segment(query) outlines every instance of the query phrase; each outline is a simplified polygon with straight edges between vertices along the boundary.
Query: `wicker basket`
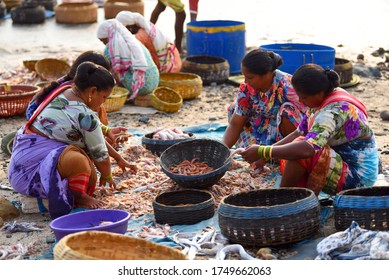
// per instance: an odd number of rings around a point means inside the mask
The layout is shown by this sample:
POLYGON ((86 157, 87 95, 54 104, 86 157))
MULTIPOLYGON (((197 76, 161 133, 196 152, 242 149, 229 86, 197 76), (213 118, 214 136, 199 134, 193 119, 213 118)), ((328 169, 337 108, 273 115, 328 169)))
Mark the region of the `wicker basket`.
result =
POLYGON ((31 71, 35 71, 35 65, 38 60, 24 60, 23 63, 24 66, 31 71))
POLYGON ((112 94, 107 98, 103 104, 105 108, 107 113, 118 111, 122 108, 126 101, 129 92, 126 88, 122 87, 114 87, 112 94))
POLYGON ((46 58, 44 59, 38 60, 35 64, 35 70, 41 78, 42 80, 49 81, 57 80, 59 78, 67 74, 70 70, 70 65, 65 61, 57 59, 51 58, 46 58))
POLYGON ((335 228, 338 230, 344 230, 349 227, 353 221, 357 222, 361 228, 373 230, 389 231, 389 187, 370 187, 368 188, 361 188, 345 190, 337 194, 334 201, 334 210, 335 228))
POLYGON ((222 143, 218 141, 210 139, 193 139, 195 140, 186 141, 175 144, 166 149, 161 155, 160 161, 163 172, 182 187, 200 189, 210 187, 219 181, 224 175, 231 163, 231 161, 227 160, 230 154, 230 151, 228 147, 222 143), (202 162, 204 162, 214 169, 213 171, 205 174, 189 176, 171 173, 169 169, 171 166, 179 164, 186 160, 191 160, 197 158, 202 162))
POLYGON ((177 112, 181 108, 183 103, 183 99, 180 94, 179 94, 174 90, 170 88, 166 87, 157 87, 153 92, 151 96, 150 101, 151 105, 157 110, 166 112, 171 113, 177 112))
POLYGON ((185 255, 178 250, 170 247, 161 245, 139 238, 132 237, 119 234, 99 231, 85 231, 68 235, 61 239, 55 246, 53 250, 55 260, 183 260, 187 259, 185 255))
POLYGON ((211 194, 207 191, 195 190, 179 190, 177 191, 172 191, 163 193, 157 196, 153 202, 154 215, 157 223, 162 224, 176 225, 189 224, 194 224, 213 217, 215 212, 215 202, 211 194))
POLYGON ((192 99, 200 96, 202 89, 202 82, 201 77, 195 74, 179 72, 180 73, 161 73, 160 76, 159 86, 163 87, 167 87, 171 88, 180 94, 184 100, 188 99, 192 99))
POLYGON ((142 1, 137 1, 121 0, 115 1, 117 0, 107 0, 104 4, 104 9, 105 19, 108 19, 115 18, 117 14, 121 11, 128 11, 140 13, 142 15, 144 15, 144 2, 142 1))
POLYGON ((55 14, 56 22, 61 23, 71 24, 90 23, 97 22, 98 10, 98 5, 93 2, 91 3, 63 3, 58 5, 54 8, 55 14))
POLYGON ((155 155, 160 156, 166 149, 175 144, 178 143, 195 139, 195 137, 193 133, 186 133, 191 137, 189 138, 178 139, 170 140, 157 140, 153 139, 154 132, 146 134, 142 137, 142 144, 146 149, 150 151, 155 155))
POLYGON ((7 87, 4 85, 0 85, 0 117, 9 117, 19 115, 25 113, 29 103, 33 97, 40 89, 39 87, 31 85, 12 85, 7 87))
POLYGON ((227 81, 229 77, 230 71, 229 72, 230 67, 228 62, 225 58, 221 57, 214 56, 200 55, 195 55, 193 56, 189 56, 183 61, 181 71, 184 72, 196 74, 200 76, 203 82, 203 85, 209 85, 213 83, 219 84, 223 83, 227 81))
POLYGON ((266 246, 281 245, 295 242, 303 240, 312 236, 318 231, 320 224, 320 208, 318 200, 315 194, 311 190, 303 188, 279 188, 277 189, 265 189, 257 190, 235 194, 223 198, 219 205, 218 212, 219 224, 222 234, 235 243, 256 246, 266 246))

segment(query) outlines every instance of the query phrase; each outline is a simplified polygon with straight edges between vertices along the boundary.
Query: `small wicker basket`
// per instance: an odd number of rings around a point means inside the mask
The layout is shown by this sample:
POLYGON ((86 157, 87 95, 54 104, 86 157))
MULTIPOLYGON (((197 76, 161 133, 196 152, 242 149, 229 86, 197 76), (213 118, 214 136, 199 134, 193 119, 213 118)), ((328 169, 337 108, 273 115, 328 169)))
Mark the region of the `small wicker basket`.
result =
POLYGON ((150 101, 151 105, 157 110, 166 112, 171 113, 177 112, 181 108, 183 103, 183 99, 180 94, 179 94, 174 90, 170 88, 166 87, 157 87, 153 92, 151 96, 150 101))
POLYGON ((0 117, 9 117, 19 115, 25 113, 29 103, 33 97, 40 89, 39 87, 31 85, 12 85, 8 86, 4 85, 0 85, 0 117))
POLYGON ((122 87, 117 87, 116 85, 113 90, 112 94, 107 98, 103 104, 105 108, 107 113, 118 111, 122 108, 126 101, 129 92, 126 88, 122 87))
POLYGON ((167 246, 165 246, 139 238, 132 237, 120 234, 100 231, 84 231, 81 232, 70 234, 61 239, 55 246, 53 250, 55 260, 187 260, 186 256, 178 250, 167 246))
POLYGON ((195 139, 195 135, 193 133, 189 133, 183 132, 189 135, 189 138, 178 139, 166 140, 159 140, 153 139, 154 132, 151 133, 145 134, 142 138, 142 144, 146 149, 150 151, 154 154, 158 156, 159 156, 168 148, 173 145, 177 143, 191 140, 195 139))
POLYGON ((201 95, 202 89, 202 80, 200 76, 192 73, 187 73, 179 72, 177 73, 161 73, 160 76, 159 86, 163 87, 167 87, 171 88, 181 95, 184 100, 193 99, 201 95))
POLYGON ((348 228, 353 221, 357 222, 361 228, 376 230, 389 231, 389 187, 369 187, 367 188, 361 188, 345 190, 337 194, 334 200, 334 210, 335 228, 338 230, 344 230, 348 228))
POLYGON ((229 195, 220 202, 218 210, 219 224, 222 234, 235 243, 253 246, 266 246, 281 245, 295 242, 303 240, 312 236, 318 231, 320 224, 320 208, 318 200, 315 194, 311 190, 303 188, 279 188, 277 189, 263 189, 229 195))
POLYGON ((162 224, 176 225, 189 224, 194 224, 213 217, 215 212, 215 202, 210 192, 198 190, 180 190, 176 191, 172 191, 163 193, 157 196, 153 202, 154 215, 157 223, 162 224))
POLYGON ((35 70, 41 78, 42 80, 49 81, 56 80, 61 77, 67 74, 70 70, 70 66, 66 61, 52 58, 47 58, 39 60, 35 63, 35 70))

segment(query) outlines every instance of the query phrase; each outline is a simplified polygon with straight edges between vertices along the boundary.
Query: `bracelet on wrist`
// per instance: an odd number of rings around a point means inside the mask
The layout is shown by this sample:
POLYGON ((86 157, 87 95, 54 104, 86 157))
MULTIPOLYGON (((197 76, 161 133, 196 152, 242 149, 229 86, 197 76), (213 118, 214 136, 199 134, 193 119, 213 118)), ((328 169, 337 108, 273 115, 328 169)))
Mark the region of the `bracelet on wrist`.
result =
POLYGON ((101 179, 105 180, 103 181, 108 181, 112 180, 113 176, 112 177, 112 173, 107 176, 101 176, 101 179))
POLYGON ((271 146, 259 146, 258 149, 258 157, 266 161, 271 159, 272 157, 272 151, 273 147, 271 146))

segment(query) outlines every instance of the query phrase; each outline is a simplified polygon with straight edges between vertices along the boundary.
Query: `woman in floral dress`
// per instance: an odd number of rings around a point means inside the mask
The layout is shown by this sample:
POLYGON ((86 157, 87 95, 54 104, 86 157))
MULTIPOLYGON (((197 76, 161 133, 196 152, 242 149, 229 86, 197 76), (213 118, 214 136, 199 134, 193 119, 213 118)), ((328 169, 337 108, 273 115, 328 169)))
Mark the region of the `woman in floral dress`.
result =
POLYGON ((273 158, 285 160, 285 167, 280 187, 305 187, 311 189, 318 195, 321 190, 331 195, 346 189, 372 186, 376 181, 378 174, 378 151, 373 131, 369 126, 367 113, 364 105, 356 98, 339 87, 339 77, 335 71, 323 68, 314 64, 307 64, 300 67, 293 75, 292 84, 301 101, 309 108, 306 115, 296 130, 282 140, 271 146, 252 145, 242 153, 243 158, 249 162, 255 161, 259 158, 266 160, 273 158))

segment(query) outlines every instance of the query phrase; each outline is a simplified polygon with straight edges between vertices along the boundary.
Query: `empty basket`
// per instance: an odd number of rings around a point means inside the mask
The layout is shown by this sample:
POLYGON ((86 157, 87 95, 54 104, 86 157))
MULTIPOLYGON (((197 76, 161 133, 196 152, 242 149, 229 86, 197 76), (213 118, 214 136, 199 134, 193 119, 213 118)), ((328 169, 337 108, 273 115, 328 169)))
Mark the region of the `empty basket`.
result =
POLYGON ((118 111, 122 108, 126 101, 129 91, 125 88, 116 86, 111 94, 105 101, 103 104, 105 108, 107 113, 112 112, 118 111))
POLYGON ((376 230, 389 231, 389 187, 370 187, 368 188, 360 188, 345 190, 337 194, 334 200, 334 208, 335 228, 338 230, 344 230, 350 226, 353 221, 357 222, 361 228, 376 230))
POLYGON ((100 231, 86 231, 68 235, 61 239, 55 246, 53 250, 55 260, 185 260, 186 256, 178 250, 139 238, 132 237, 119 234, 100 231))
POLYGON ((192 99, 197 97, 201 94, 202 88, 202 81, 201 77, 195 74, 189 73, 177 72, 179 73, 161 73, 160 75, 159 86, 164 87, 168 87, 174 90, 180 94, 184 100, 188 99, 192 99))
POLYGON ((183 99, 180 94, 179 94, 174 90, 170 88, 166 87, 157 87, 153 92, 150 99, 150 102, 153 107, 158 110, 166 112, 171 113, 177 112, 181 108, 183 103, 183 99))
POLYGON ((4 85, 0 85, 0 117, 9 117, 19 115, 25 113, 29 103, 32 99, 35 94, 39 92, 40 88, 36 86, 30 85, 9 85, 11 86, 4 85))
POLYGON ((215 210, 215 202, 210 192, 198 190, 179 190, 177 191, 172 191, 163 193, 157 196, 153 202, 154 215, 157 223, 173 225, 180 224, 194 224, 213 217, 215 210))
POLYGON ((318 231, 320 224, 320 212, 319 203, 317 198, 313 191, 303 188, 280 188, 276 189, 262 189, 230 195, 222 199, 219 205, 218 212, 219 224, 222 234, 235 243, 256 246, 266 246, 281 245, 295 242, 303 240, 312 236, 318 231))
POLYGON ((65 61, 57 59, 51 58, 46 58, 44 59, 38 60, 35 64, 35 70, 38 74, 43 80, 48 81, 56 80, 61 77, 67 74, 70 70, 70 65, 65 61))

